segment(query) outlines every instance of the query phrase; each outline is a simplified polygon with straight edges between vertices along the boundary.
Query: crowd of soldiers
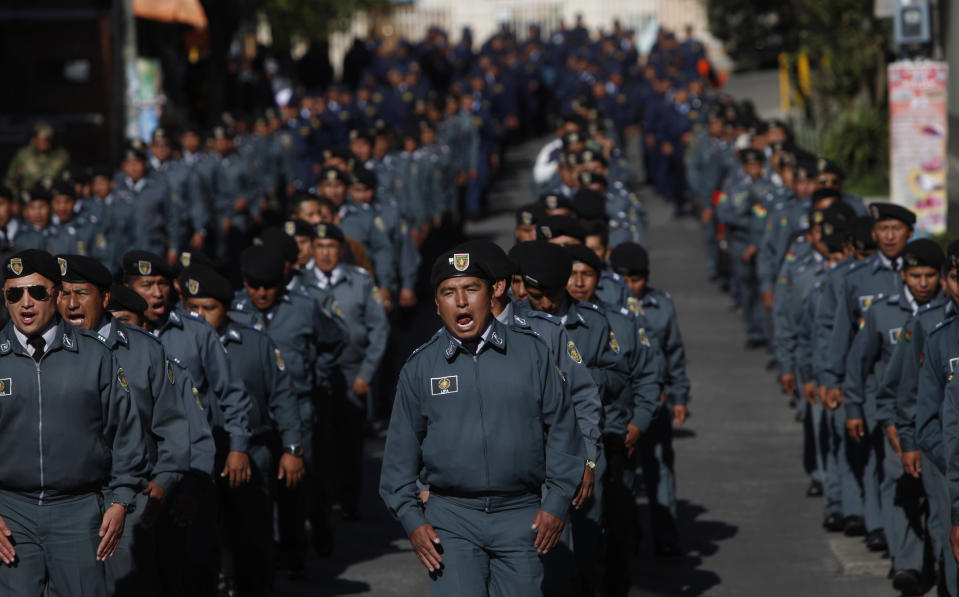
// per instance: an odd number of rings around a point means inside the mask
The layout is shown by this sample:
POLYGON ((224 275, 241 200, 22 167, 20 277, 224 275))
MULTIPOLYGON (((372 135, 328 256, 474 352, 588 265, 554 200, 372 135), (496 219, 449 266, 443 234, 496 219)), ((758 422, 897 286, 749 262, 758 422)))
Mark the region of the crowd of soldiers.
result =
POLYGON ((11 164, 0 197, 0 233, 8 323, 0 337, 0 442, 15 456, 0 469, 0 584, 6 594, 270 594, 276 567, 303 580, 308 550, 327 557, 334 548, 331 514, 359 518, 365 427, 375 414, 389 418, 378 492, 411 541, 435 595, 626 595, 642 531, 637 498, 645 493, 656 557, 680 555, 672 431, 687 420, 690 391, 677 313, 669 292, 651 285, 646 212, 636 190, 644 183, 673 205, 676 216, 699 218, 709 276, 741 309, 748 346, 766 353, 806 430, 801 459, 810 476, 809 496, 824 498, 824 528, 864 538, 867 549, 890 553, 894 587, 917 595, 933 584, 956 596, 958 534, 947 520, 959 521, 959 444, 951 430, 959 413, 953 311, 959 296, 959 242, 944 252, 931 240, 912 240, 916 215, 897 204, 872 203, 842 192, 841 167, 796 145, 784 122, 760 120, 750 103, 717 93, 702 43, 662 31, 650 53, 640 58, 631 33, 617 25, 594 39, 580 22, 544 37, 534 26, 522 40, 504 28, 475 50, 467 30, 455 46, 436 28, 417 44, 369 40, 368 60, 351 83, 296 97, 255 117, 224 113, 208 130, 170 122, 125 148, 118 168, 74 166, 43 123, 11 164), (485 196, 509 146, 549 125, 554 135, 538 154, 530 176, 532 201, 518 209, 509 251, 487 240, 461 241, 462 221, 485 212, 485 196), (393 376, 385 366, 391 353, 405 352, 390 332, 419 301, 434 303, 442 325, 393 376), (627 147, 638 139, 642 168, 627 160, 627 147))

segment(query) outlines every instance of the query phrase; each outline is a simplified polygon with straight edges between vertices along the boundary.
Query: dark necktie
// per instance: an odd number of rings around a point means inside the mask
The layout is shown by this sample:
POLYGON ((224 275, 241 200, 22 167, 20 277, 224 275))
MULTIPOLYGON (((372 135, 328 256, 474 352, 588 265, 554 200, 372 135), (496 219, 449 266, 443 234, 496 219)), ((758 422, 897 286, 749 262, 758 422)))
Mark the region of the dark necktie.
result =
POLYGON ((28 336, 27 343, 34 348, 33 359, 38 362, 39 362, 44 352, 45 345, 46 343, 43 337, 39 335, 28 336))

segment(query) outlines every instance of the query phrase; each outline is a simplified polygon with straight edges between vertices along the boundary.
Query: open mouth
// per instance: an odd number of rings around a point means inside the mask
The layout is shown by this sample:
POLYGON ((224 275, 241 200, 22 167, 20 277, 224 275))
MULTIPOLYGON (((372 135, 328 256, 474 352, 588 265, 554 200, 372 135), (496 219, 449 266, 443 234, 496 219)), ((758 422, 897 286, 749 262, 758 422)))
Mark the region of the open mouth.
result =
POLYGON ((81 328, 85 327, 86 319, 85 315, 82 313, 68 313, 67 318, 68 322, 75 327, 81 328))
POLYGON ((474 320, 473 316, 468 313, 460 313, 456 318, 456 324, 458 328, 462 331, 466 331, 472 328, 474 324, 474 320))
POLYGON ((37 315, 36 311, 28 310, 20 310, 20 316, 21 320, 24 326, 29 326, 36 321, 37 315))

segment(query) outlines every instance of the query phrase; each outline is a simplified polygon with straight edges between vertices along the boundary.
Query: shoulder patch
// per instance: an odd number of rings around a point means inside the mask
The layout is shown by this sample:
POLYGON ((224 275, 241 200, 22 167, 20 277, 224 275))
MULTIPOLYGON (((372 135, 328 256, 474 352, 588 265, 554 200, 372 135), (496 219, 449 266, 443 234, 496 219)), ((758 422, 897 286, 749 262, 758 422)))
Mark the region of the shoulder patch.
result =
POLYGON ((575 362, 578 364, 582 364, 583 363, 581 355, 576 347, 574 342, 571 340, 567 342, 567 348, 566 348, 568 356, 575 362))
POLYGON ((640 327, 637 331, 637 334, 640 344, 647 347, 651 347, 651 345, 645 328, 640 327))
POLYGON ((609 336, 609 344, 611 349, 618 354, 620 351, 620 347, 613 331, 610 331, 609 336))
POLYGON ((117 369, 117 378, 121 386, 125 391, 129 393, 129 385, 122 367, 117 369))
POLYGON ((275 360, 277 367, 280 371, 285 371, 285 363, 278 348, 274 349, 275 356, 275 360))

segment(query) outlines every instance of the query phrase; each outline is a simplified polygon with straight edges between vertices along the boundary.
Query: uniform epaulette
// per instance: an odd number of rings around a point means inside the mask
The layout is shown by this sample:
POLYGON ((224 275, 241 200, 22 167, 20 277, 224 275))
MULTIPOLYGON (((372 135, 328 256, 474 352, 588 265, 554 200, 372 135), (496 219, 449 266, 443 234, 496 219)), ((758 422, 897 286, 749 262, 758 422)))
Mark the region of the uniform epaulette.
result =
POLYGON ((604 311, 600 306, 594 303, 587 301, 582 301, 578 303, 577 302, 577 306, 584 307, 592 310, 602 314, 604 311))
POLYGON ((868 259, 865 259, 854 262, 849 268, 846 272, 846 276, 853 272, 857 271, 868 264, 873 263, 868 259))
POLYGON ((516 332, 532 336, 541 340, 542 340, 541 334, 529 327, 525 327, 516 325, 511 325, 509 328, 516 332))
POLYGON ((96 331, 90 330, 83 328, 76 328, 76 331, 82 335, 97 340, 109 349, 110 347, 107 339, 96 331))
POLYGON ((180 311, 179 310, 179 314, 188 318, 198 321, 206 321, 202 316, 197 313, 184 309, 180 311))
POLYGON ((405 362, 410 362, 416 355, 430 345, 436 342, 444 330, 440 329, 428 340, 423 344, 414 350, 409 356, 405 362))
POLYGON ((935 328, 930 332, 930 335, 935 333, 944 328, 949 326, 953 322, 958 318, 954 315, 944 320, 937 324, 935 328))
MULTIPOLYGON (((129 333, 134 333, 138 334, 155 342, 161 344, 160 340, 155 336, 149 332, 144 329, 136 326, 121 324, 122 326, 122 332, 129 333)), ((120 330, 117 331, 120 333, 120 330)))
POLYGON ((633 314, 628 308, 624 307, 620 307, 619 306, 618 311, 621 315, 628 317, 632 317, 634 315, 633 314))
POLYGON ((372 278, 372 276, 366 269, 356 265, 350 265, 350 272, 362 275, 367 277, 372 278))
POLYGON ((533 317, 547 321, 554 324, 558 326, 562 326, 562 320, 555 316, 544 312, 538 311, 532 311, 527 313, 529 317, 533 317))
POLYGON ((899 303, 900 298, 900 294, 895 294, 888 297, 886 302, 891 305, 895 305, 899 303))

